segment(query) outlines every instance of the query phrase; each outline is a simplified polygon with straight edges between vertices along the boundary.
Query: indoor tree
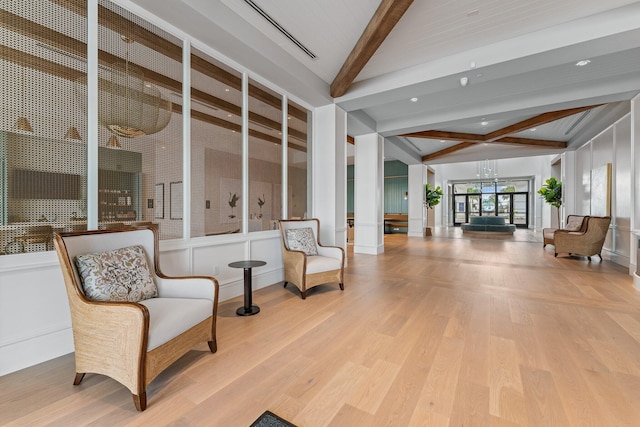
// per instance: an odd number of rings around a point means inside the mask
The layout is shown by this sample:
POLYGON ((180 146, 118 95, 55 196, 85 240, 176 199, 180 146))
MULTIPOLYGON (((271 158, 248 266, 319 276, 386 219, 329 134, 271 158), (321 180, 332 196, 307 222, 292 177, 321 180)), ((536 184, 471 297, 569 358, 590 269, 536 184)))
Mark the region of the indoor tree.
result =
POLYGON ((560 227, 560 207, 562 204, 562 182, 557 180, 555 177, 551 177, 545 181, 545 184, 536 192, 544 198, 545 202, 557 208, 558 227, 560 227))
MULTIPOLYGON (((432 209, 440 203, 440 200, 443 194, 443 192, 440 186, 433 187, 428 183, 426 183, 425 188, 425 200, 424 204, 427 209, 432 209)), ((427 236, 431 235, 431 230, 427 222, 427 226, 425 229, 425 235, 427 236)))

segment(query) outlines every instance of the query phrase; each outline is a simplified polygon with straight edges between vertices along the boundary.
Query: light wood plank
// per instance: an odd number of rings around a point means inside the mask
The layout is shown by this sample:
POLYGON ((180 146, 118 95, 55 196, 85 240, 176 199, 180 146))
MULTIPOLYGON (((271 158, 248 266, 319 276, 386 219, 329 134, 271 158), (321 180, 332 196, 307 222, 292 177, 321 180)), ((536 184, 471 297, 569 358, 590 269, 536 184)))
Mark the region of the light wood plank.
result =
POLYGON ((244 319, 234 314, 243 297, 220 302, 218 321, 218 352, 212 355, 204 344, 193 349, 156 378, 148 387, 148 409, 137 414, 128 390, 113 380, 89 373, 78 388, 71 385, 75 371, 72 354, 0 378, 0 425, 249 425, 266 409, 302 426, 391 426, 432 425, 525 426, 544 425, 581 426, 640 425, 640 412, 634 398, 640 394, 640 298, 626 269, 608 261, 587 263, 584 259, 554 258, 552 250, 542 250, 536 234, 519 229, 511 240, 496 241, 465 238, 454 230, 434 229, 434 236, 424 240, 386 234, 384 255, 373 256, 354 254, 349 248, 344 292, 334 285, 318 286, 303 302, 295 291, 277 284, 255 291, 253 301, 262 308, 259 315, 244 319))

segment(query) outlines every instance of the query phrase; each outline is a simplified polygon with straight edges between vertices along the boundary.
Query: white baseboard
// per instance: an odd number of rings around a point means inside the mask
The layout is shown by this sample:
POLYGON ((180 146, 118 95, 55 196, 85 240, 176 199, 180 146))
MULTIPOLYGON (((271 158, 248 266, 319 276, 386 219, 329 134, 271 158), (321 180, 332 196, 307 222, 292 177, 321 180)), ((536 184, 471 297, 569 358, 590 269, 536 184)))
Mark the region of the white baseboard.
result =
POLYGON ((13 343, 0 348, 0 376, 4 375, 47 361, 74 351, 73 342, 73 336, 71 328, 67 328, 61 330, 31 337, 13 343))

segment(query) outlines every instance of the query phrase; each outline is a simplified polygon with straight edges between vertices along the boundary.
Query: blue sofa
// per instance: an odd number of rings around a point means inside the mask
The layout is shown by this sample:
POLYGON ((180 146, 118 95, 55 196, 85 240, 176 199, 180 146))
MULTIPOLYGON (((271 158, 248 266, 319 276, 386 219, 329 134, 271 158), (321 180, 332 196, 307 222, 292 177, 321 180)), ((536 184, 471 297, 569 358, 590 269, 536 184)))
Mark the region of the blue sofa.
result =
POLYGON ((490 216, 478 216, 476 217, 471 217, 470 222, 461 225, 462 232, 488 233, 511 234, 516 230, 516 226, 512 224, 506 224, 504 217, 490 216))

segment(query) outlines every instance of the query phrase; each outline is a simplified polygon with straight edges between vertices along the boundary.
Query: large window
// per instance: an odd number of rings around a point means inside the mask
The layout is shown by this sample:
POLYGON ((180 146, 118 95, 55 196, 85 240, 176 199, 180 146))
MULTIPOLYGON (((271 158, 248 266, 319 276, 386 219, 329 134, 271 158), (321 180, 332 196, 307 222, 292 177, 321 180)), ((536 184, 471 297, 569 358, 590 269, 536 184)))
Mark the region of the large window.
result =
POLYGON ((237 233, 242 230, 242 186, 242 75, 197 49, 193 49, 191 59, 191 231, 192 237, 237 233))
POLYGON ((475 216, 499 216, 504 218, 507 223, 514 224, 519 227, 528 227, 528 209, 529 203, 530 181, 525 179, 514 179, 510 180, 474 181, 453 183, 454 196, 452 208, 454 221, 454 226, 469 222, 469 218, 475 216))
POLYGON ((303 218, 307 216, 308 210, 308 194, 307 190, 309 154, 310 138, 310 129, 311 115, 309 111, 294 102, 289 101, 287 110, 288 130, 288 186, 287 190, 288 198, 288 217, 293 218, 303 218))
POLYGON ((76 13, 44 0, 32 1, 2 2, 3 22, 0 32, 3 54, 0 60, 0 171, 0 254, 7 254, 51 250, 54 232, 86 228, 87 201, 86 122, 83 109, 78 108, 78 101, 82 101, 83 93, 77 91, 77 83, 86 73, 86 19, 80 6, 76 13), (54 26, 47 18, 54 14, 57 18, 54 26))
POLYGON ((249 83, 249 146, 248 179, 249 187, 247 204, 248 216, 248 232, 277 229, 276 219, 283 218, 282 211, 283 207, 282 196, 282 159, 283 155, 282 134, 282 96, 251 79, 249 83))
POLYGON ((98 220, 101 228, 109 228, 138 223, 155 223, 164 239, 180 238, 183 234, 183 203, 184 197, 182 163, 182 41, 131 13, 105 0, 99 3, 99 83, 98 106, 99 138, 98 220))
POLYGON ((51 250, 55 232, 85 230, 90 227, 116 228, 153 223, 164 240, 276 229, 276 219, 307 215, 310 111, 269 87, 228 66, 194 46, 190 52, 190 176, 186 180, 183 164, 185 149, 183 138, 184 88, 183 46, 186 42, 108 0, 98 0, 98 53, 97 146, 88 127, 88 116, 95 106, 88 102, 87 25, 86 2, 54 2, 47 0, 4 1, 0 7, 4 17, 0 32, 4 52, 0 61, 0 248, 0 254, 51 250), (243 112, 243 78, 248 81, 248 110, 243 112), (247 114, 249 126, 243 130, 243 114, 247 114), (189 218, 190 228, 185 237, 185 221, 189 218), (244 133, 248 134, 248 146, 244 146, 244 133), (97 201, 88 207, 88 200, 97 201))

